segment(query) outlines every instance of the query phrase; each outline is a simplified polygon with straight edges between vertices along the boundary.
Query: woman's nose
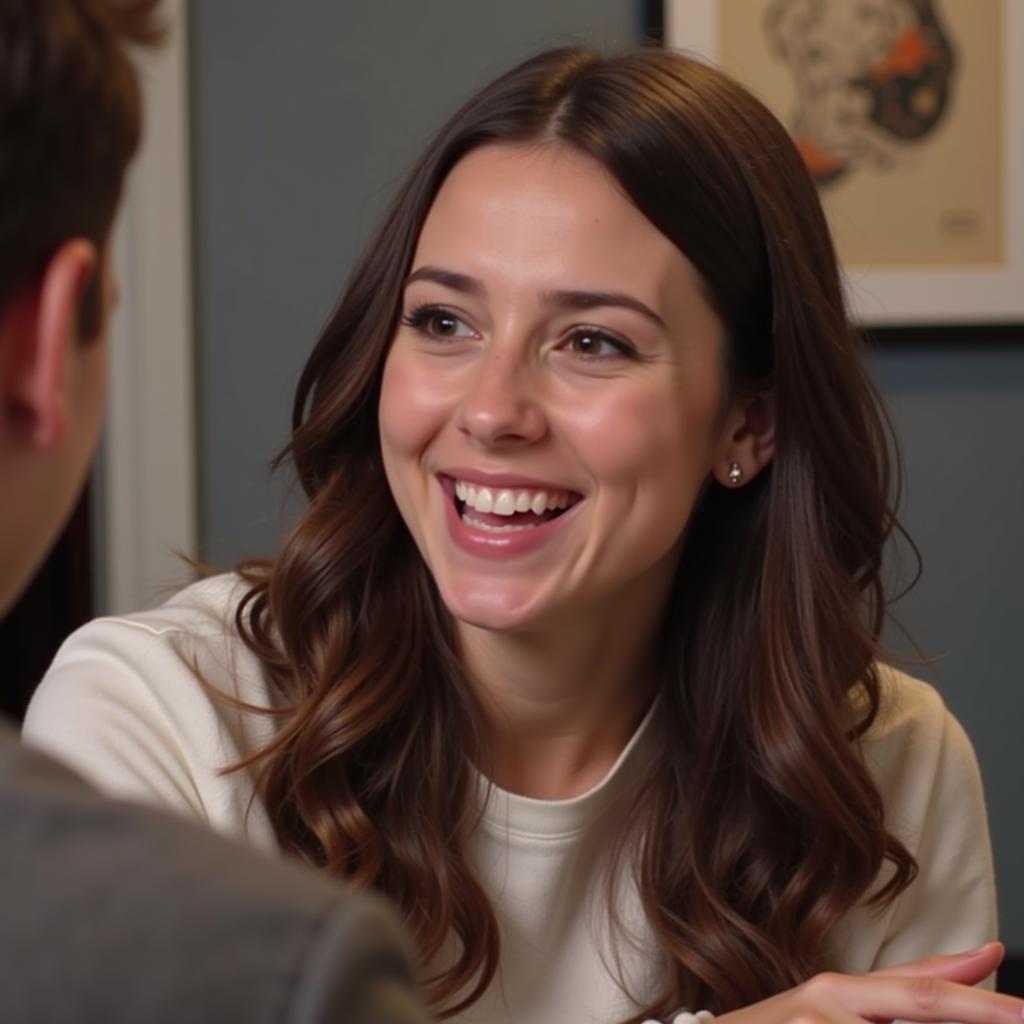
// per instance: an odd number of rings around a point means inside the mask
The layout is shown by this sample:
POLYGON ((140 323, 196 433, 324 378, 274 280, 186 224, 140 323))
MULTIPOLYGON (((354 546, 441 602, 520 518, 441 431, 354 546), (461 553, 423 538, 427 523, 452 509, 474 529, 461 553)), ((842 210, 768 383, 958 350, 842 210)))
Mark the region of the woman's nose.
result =
POLYGON ((535 443, 544 437, 547 428, 536 387, 529 367, 506 351, 497 350, 490 353, 481 361, 460 404, 457 421, 458 428, 467 436, 484 445, 535 443))

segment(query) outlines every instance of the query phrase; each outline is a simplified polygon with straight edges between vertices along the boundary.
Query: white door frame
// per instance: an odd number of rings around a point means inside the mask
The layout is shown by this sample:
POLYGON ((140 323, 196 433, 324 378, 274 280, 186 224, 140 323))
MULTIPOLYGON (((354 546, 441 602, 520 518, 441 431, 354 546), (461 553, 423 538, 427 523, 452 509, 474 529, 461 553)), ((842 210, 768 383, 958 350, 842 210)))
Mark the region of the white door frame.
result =
POLYGON ((145 107, 143 144, 127 180, 122 211, 114 233, 113 250, 121 297, 110 331, 109 401, 104 444, 94 490, 97 528, 96 612, 114 614, 151 605, 190 575, 178 553, 195 557, 197 533, 195 428, 189 174, 187 11, 185 0, 171 0, 162 7, 172 32, 160 51, 138 55, 145 107))

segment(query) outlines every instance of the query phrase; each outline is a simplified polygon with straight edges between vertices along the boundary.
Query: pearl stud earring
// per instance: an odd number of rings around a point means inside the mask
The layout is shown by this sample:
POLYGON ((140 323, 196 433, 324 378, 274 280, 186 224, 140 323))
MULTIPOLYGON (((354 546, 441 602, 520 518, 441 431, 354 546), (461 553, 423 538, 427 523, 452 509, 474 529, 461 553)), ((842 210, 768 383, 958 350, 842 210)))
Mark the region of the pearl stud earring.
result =
POLYGON ((737 462, 731 462, 728 472, 728 479, 730 484, 734 486, 738 485, 742 479, 743 473, 741 468, 737 462))

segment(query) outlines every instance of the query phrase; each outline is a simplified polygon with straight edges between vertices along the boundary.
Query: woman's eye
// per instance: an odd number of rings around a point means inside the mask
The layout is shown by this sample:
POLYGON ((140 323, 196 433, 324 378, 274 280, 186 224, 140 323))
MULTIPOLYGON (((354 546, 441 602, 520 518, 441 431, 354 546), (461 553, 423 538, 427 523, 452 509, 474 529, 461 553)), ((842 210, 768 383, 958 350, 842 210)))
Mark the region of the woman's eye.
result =
POLYGON ((403 323, 432 338, 474 337, 475 333, 472 328, 452 312, 439 307, 421 307, 413 310, 403 318, 403 323))
POLYGON ((626 342, 594 329, 579 329, 571 335, 564 347, 573 354, 586 359, 605 359, 629 357, 635 353, 632 347, 626 342))

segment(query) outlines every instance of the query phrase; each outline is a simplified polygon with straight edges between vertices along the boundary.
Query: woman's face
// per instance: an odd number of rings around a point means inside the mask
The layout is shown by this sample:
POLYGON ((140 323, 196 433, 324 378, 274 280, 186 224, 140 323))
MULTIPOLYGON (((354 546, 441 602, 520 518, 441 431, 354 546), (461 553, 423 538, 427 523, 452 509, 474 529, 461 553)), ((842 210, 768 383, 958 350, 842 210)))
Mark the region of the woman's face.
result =
POLYGON ((449 610, 459 620, 493 630, 531 630, 583 612, 601 629, 624 607, 661 610, 677 565, 684 528, 713 466, 727 460, 730 429, 723 388, 723 326, 709 305, 694 267, 628 200, 600 164, 566 147, 493 145, 470 152, 450 173, 425 220, 405 289, 402 318, 385 364, 379 418, 384 464, 392 493, 449 610))

